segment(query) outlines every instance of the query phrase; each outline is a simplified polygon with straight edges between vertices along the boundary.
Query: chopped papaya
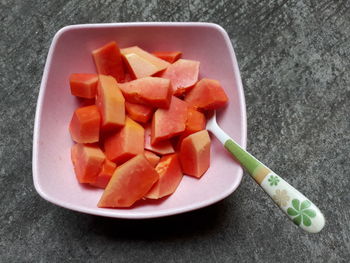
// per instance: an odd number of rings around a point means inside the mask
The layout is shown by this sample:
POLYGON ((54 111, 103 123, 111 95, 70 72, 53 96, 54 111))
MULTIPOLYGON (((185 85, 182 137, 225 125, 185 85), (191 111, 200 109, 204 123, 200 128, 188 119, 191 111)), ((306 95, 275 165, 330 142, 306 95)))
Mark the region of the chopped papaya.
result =
POLYGON ((151 164, 154 168, 157 165, 160 159, 160 157, 156 154, 150 151, 146 150, 145 149, 144 154, 146 158, 151 164))
POLYGON ((186 122, 185 135, 188 135, 199 131, 205 129, 206 125, 206 119, 204 114, 200 112, 193 108, 189 108, 188 111, 187 120, 186 122))
POLYGON ((201 112, 200 112, 195 109, 190 107, 188 110, 188 112, 185 130, 178 139, 176 148, 179 148, 183 139, 187 137, 189 135, 194 133, 205 129, 206 125, 206 120, 205 115, 201 112))
POLYGON ((159 71, 157 67, 149 61, 145 59, 137 54, 133 53, 129 53, 131 54, 125 54, 124 57, 125 64, 127 65, 128 70, 133 78, 134 79, 142 78, 145 77, 150 76, 154 74, 159 71))
POLYGON ((114 77, 118 82, 123 82, 125 78, 125 72, 122 57, 118 45, 114 41, 108 43, 100 48, 93 50, 92 54, 93 56, 96 67, 98 74, 106 75, 110 75, 114 77))
POLYGON ((98 109, 96 105, 89 105, 91 106, 86 106, 76 109, 74 113, 70 122, 69 129, 72 138, 75 142, 80 143, 91 143, 98 142, 99 140, 100 127, 101 117, 98 109))
POLYGON ((163 155, 170 154, 175 152, 173 147, 170 141, 168 140, 163 140, 159 142, 152 145, 151 142, 151 125, 146 124, 144 127, 145 129, 145 149, 161 155, 163 155))
POLYGON ((107 159, 106 158, 102 166, 101 170, 98 174, 95 181, 92 183, 89 184, 91 185, 99 188, 103 188, 104 189, 107 185, 114 172, 116 168, 116 164, 114 162, 110 161, 107 159))
POLYGON ((199 178, 206 172, 209 167, 210 163, 210 138, 208 132, 205 130, 203 130, 192 134, 183 139, 181 143, 180 152, 180 160, 183 173, 199 178))
POLYGON ((135 79, 132 75, 133 74, 131 74, 127 72, 125 75, 125 78, 123 82, 119 82, 122 83, 129 82, 135 79))
POLYGON ((174 95, 180 96, 189 91, 191 87, 197 83, 198 79, 199 71, 199 67, 200 63, 198 61, 183 59, 179 59, 168 67, 161 75, 162 78, 170 79, 172 86, 174 95))
POLYGON ((143 154, 141 154, 134 157, 117 168, 114 173, 98 203, 98 207, 110 208, 117 207, 130 207, 138 200, 142 198, 148 192, 152 186, 159 178, 159 176, 157 172, 143 154))
POLYGON ((151 199, 158 199, 169 195, 173 193, 176 189, 180 183, 183 176, 177 153, 169 155, 163 156, 160 161, 155 168, 159 175, 159 179, 152 187, 145 197, 151 199))
POLYGON ((72 139, 77 143, 71 147, 71 157, 76 177, 80 183, 86 183, 99 188, 105 189, 97 207, 109 208, 120 207, 131 207, 140 199, 158 199, 171 195, 177 188, 185 174, 199 178, 209 169, 211 140, 206 129, 206 111, 219 109, 227 104, 228 98, 219 81, 205 78, 198 81, 200 62, 195 60, 183 59, 181 51, 157 51, 150 53, 137 46, 120 49, 114 41, 92 51, 97 74, 87 73, 72 73, 69 78, 71 94, 79 98, 80 108, 76 109, 69 124, 69 129, 72 139))
POLYGON ((70 84, 71 94, 78 97, 89 99, 94 99, 96 95, 97 89, 98 78, 97 74, 79 73, 73 73, 72 75, 71 73, 69 80, 70 84))
POLYGON ((129 117, 138 122, 145 123, 149 121, 152 116, 153 112, 154 111, 152 107, 147 106, 139 104, 131 103, 126 101, 125 104, 125 108, 127 113, 129 117))
POLYGON ((204 78, 197 82, 193 89, 189 91, 184 100, 189 103, 189 105, 201 110, 215 110, 225 106, 228 102, 228 98, 226 94, 219 81, 211 79, 204 78))
POLYGON ((101 126, 103 131, 107 131, 114 130, 123 126, 125 122, 125 100, 121 92, 118 87, 115 79, 111 76, 99 75, 99 79, 96 100, 96 105, 98 106, 101 113, 102 121, 101 126))
POLYGON ((157 109, 154 114, 152 121, 151 140, 151 144, 154 145, 158 143, 163 140, 169 139, 180 134, 185 130, 186 126, 187 115, 188 107, 187 103, 182 100, 178 98, 173 96, 170 105, 168 109, 157 109))
POLYGON ((139 75, 142 76, 147 72, 148 76, 152 75, 167 68, 171 64, 159 58, 144 50, 137 46, 130 47, 121 49, 121 52, 128 67, 130 72, 135 76, 139 75), (139 66, 143 64, 143 67, 139 66))
POLYGON ((176 61, 181 58, 182 52, 178 51, 158 51, 156 52, 152 52, 153 55, 170 63, 174 63, 176 61))
POLYGON ((73 164, 75 173, 77 178, 80 183, 91 183, 95 182, 98 175, 102 167, 103 163, 105 159, 105 156, 101 149, 95 144, 83 144, 79 143, 73 145, 71 149, 71 157, 73 164))
POLYGON ((144 128, 139 124, 128 117, 126 117, 125 125, 121 129, 114 133, 107 135, 104 141, 104 147, 105 153, 108 159, 118 164, 123 163, 132 158, 138 154, 143 154, 144 150, 144 128))
POLYGON ((146 77, 144 78, 138 79, 122 84, 118 84, 118 86, 121 90, 126 100, 130 102, 144 105, 152 107, 164 108, 168 108, 170 103, 172 92, 170 81, 167 79, 155 77, 146 77))

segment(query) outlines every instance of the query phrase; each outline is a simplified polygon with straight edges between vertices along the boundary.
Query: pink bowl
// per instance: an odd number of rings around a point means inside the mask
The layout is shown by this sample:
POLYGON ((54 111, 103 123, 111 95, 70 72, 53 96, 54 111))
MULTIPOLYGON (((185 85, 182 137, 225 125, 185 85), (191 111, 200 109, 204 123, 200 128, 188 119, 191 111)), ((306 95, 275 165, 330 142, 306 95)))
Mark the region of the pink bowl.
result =
POLYGON ((230 195, 240 184, 242 176, 242 169, 231 157, 214 137, 212 143, 212 157, 210 169, 200 180, 188 176, 184 177, 176 192, 169 197, 158 201, 141 201, 132 208, 128 209, 105 209, 96 207, 103 190, 91 188, 80 184, 76 180, 70 158, 70 149, 73 143, 68 132, 68 125, 74 110, 78 106, 77 99, 70 94, 68 79, 71 73, 88 73, 95 72, 91 51, 114 39, 122 47, 137 45, 148 51, 163 50, 179 50, 183 52, 183 57, 200 61, 200 77, 205 77, 217 79, 221 82, 230 99, 230 103, 225 109, 218 113, 218 122, 241 146, 246 147, 246 116, 244 95, 239 70, 233 48, 226 32, 223 28, 215 24, 205 23, 117 23, 113 24, 91 24, 67 26, 58 31, 54 37, 48 55, 44 71, 37 105, 34 132, 33 149, 33 178, 36 191, 46 200, 60 206, 77 211, 101 216, 136 219, 166 216, 189 211, 210 205, 230 195))

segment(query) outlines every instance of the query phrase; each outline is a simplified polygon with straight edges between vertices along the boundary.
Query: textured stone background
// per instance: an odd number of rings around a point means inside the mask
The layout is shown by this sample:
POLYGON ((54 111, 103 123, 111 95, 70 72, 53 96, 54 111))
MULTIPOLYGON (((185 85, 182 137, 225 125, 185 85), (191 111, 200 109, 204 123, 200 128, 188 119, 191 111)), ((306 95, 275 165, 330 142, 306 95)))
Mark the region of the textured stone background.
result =
POLYGON ((110 1, 43 1, 1 0, 0 5, 1 36, 0 43, 1 114, 0 119, 0 262, 110 262, 114 260, 118 262, 253 262, 350 262, 350 245, 350 162, 349 119, 350 99, 350 2, 346 0, 338 1, 323 0, 297 1, 211 1, 110 1), (53 205, 40 198, 33 187, 31 167, 33 122, 41 77, 49 46, 56 31, 65 25, 81 23, 120 22, 126 21, 205 21, 219 23, 228 31, 237 54, 245 90, 248 118, 248 149, 317 203, 327 218, 327 225, 321 233, 314 235, 307 234, 298 229, 283 216, 249 177, 245 176, 240 187, 233 195, 210 207, 186 214, 160 219, 141 221, 116 220, 76 213, 53 205))

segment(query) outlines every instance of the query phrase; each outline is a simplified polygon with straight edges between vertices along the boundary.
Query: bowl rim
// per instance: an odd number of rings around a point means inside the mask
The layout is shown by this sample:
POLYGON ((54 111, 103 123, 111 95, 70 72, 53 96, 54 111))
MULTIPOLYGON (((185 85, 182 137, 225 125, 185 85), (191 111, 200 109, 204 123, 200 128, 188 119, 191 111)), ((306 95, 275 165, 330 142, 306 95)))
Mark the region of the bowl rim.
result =
POLYGON ((140 212, 134 213, 130 208, 130 213, 126 213, 118 214, 115 209, 105 209, 101 208, 97 213, 96 210, 69 203, 64 203, 46 193, 39 182, 38 177, 38 171, 39 161, 38 157, 39 141, 39 129, 41 121, 41 113, 46 91, 46 87, 52 59, 53 53, 59 38, 68 31, 73 30, 93 28, 134 27, 207 27, 212 28, 220 32, 224 39, 228 47, 233 65, 234 70, 233 74, 237 84, 238 95, 238 99, 241 103, 240 108, 240 116, 242 123, 240 130, 241 133, 240 144, 245 150, 247 142, 247 128, 246 105, 243 87, 237 60, 231 41, 225 29, 218 24, 206 22, 127 22, 123 23, 102 23, 82 24, 68 25, 58 30, 54 36, 49 49, 45 64, 39 92, 35 114, 33 137, 32 162, 32 174, 35 189, 40 196, 47 201, 61 207, 71 210, 88 214, 113 218, 136 219, 140 219, 155 218, 169 216, 196 210, 213 204, 222 200, 234 192, 240 184, 243 176, 243 170, 241 167, 238 173, 236 182, 228 189, 220 195, 210 199, 178 208, 174 208, 164 211, 157 211, 144 213, 140 212))

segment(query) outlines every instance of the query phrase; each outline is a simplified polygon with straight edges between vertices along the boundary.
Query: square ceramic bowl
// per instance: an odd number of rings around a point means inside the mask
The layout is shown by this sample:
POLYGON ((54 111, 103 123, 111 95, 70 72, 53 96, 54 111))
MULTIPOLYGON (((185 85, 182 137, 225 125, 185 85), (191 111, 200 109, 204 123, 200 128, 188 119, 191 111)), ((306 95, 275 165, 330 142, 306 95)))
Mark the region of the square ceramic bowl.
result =
POLYGON ((185 175, 174 195, 157 201, 140 201, 131 209, 114 209, 98 208, 97 204, 103 190, 89 187, 79 184, 75 176, 70 158, 70 148, 74 144, 67 129, 73 112, 78 106, 77 99, 70 94, 68 78, 71 73, 94 73, 95 69, 92 57, 90 52, 112 40, 116 41, 121 48, 136 45, 148 51, 167 51, 178 50, 183 52, 183 58, 191 59, 200 61, 200 77, 206 77, 219 80, 230 98, 229 104, 225 109, 218 113, 218 122, 226 132, 245 148, 246 144, 246 120, 245 103, 239 70, 233 48, 226 32, 223 28, 215 24, 207 23, 116 23, 112 24, 91 24, 67 26, 58 31, 54 37, 49 51, 42 79, 36 112, 33 145, 33 178, 35 187, 40 196, 48 201, 65 208, 90 214, 110 217, 136 219, 166 216, 185 212, 204 207, 214 203, 230 195, 240 184, 242 176, 242 169, 231 157, 216 139, 212 137, 211 160, 211 167, 200 180, 185 175))

